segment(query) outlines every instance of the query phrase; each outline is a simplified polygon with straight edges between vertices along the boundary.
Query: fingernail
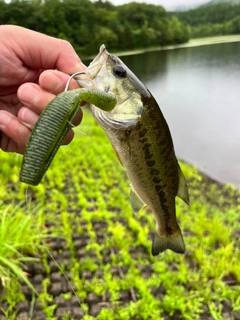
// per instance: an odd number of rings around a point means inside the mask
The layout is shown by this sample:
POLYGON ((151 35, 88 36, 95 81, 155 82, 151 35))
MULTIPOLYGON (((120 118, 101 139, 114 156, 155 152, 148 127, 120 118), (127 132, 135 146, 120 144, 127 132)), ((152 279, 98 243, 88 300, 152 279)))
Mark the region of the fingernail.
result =
POLYGON ((77 62, 72 64, 72 66, 68 68, 67 72, 65 73, 72 74, 73 74, 77 72, 85 71, 87 69, 86 65, 83 64, 81 60, 80 60, 77 62))
POLYGON ((26 105, 29 105, 33 103, 37 96, 39 92, 38 88, 37 88, 32 84, 26 84, 22 86, 18 89, 18 97, 20 101, 26 105))
POLYGON ((34 125, 35 125, 39 117, 36 113, 31 110, 27 108, 22 108, 21 112, 19 114, 19 119, 21 123, 30 129, 33 129, 34 125))
POLYGON ((46 72, 41 75, 41 83, 44 83, 44 89, 45 89, 52 93, 57 91, 60 87, 61 89, 62 82, 61 78, 59 78, 56 74, 51 71, 44 71, 46 72), (55 86, 52 85, 55 84, 55 86))

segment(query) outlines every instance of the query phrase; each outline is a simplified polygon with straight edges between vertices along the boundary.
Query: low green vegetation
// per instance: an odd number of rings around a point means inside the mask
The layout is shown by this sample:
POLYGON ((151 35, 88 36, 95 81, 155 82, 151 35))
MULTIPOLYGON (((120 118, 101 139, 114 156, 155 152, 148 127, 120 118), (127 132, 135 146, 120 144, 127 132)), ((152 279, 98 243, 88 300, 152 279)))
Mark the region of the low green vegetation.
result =
POLYGON ((22 269, 23 263, 36 260, 28 255, 34 255, 39 248, 39 237, 34 232, 37 221, 33 221, 33 217, 30 215, 25 213, 20 206, 15 208, 11 205, 0 211, 0 280, 2 285, 5 286, 11 282, 13 278, 21 279, 24 281, 33 289, 31 283, 29 282, 22 269))
POLYGON ((184 237, 187 249, 185 255, 178 255, 168 250, 154 259, 151 254, 151 241, 155 226, 154 217, 146 208, 137 215, 133 214, 129 205, 129 182, 123 169, 119 164, 105 135, 89 113, 85 110, 83 124, 75 129, 76 137, 69 146, 61 148, 40 185, 36 187, 28 186, 19 182, 19 169, 22 157, 1 152, 0 185, 1 200, 0 269, 1 290, 0 305, 2 311, 1 319, 31 319, 96 319, 100 320, 109 319, 140 319, 236 319, 240 314, 240 245, 239 241, 240 199, 239 193, 231 186, 222 186, 203 175, 195 168, 185 163, 181 163, 182 169, 188 181, 191 203, 189 207, 178 198, 177 203, 177 214, 184 237), (4 265, 3 259, 9 259, 18 269, 17 273, 13 267, 4 265), (22 277, 22 270, 29 281, 22 277), (36 257, 39 261, 29 261, 36 257), (31 284, 37 293, 30 288, 31 284))

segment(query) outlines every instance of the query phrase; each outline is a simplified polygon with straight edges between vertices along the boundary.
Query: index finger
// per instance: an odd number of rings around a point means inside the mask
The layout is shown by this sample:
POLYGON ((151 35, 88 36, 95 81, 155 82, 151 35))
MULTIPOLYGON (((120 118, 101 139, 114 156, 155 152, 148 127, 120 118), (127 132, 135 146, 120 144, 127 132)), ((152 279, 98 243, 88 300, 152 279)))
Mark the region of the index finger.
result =
POLYGON ((5 26, 1 26, 1 31, 5 31, 5 34, 9 34, 9 37, 6 37, 7 46, 20 58, 24 65, 36 69, 57 69, 63 72, 70 74, 84 69, 85 67, 69 42, 59 39, 34 31, 17 26, 7 25, 5 26))

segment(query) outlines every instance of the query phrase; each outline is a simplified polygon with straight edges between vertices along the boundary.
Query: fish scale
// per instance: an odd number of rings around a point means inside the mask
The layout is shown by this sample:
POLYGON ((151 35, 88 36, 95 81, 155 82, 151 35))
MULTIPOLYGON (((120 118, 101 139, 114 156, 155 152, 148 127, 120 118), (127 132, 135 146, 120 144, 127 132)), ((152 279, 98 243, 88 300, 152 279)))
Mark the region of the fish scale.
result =
MULTIPOLYGON (((171 169, 175 168, 174 163, 167 162, 163 161, 164 155, 168 153, 170 148, 166 149, 165 153, 159 150, 156 145, 156 142, 159 141, 157 137, 161 136, 157 132, 161 130, 159 126, 157 131, 154 127, 149 127, 145 135, 149 138, 146 138, 147 143, 142 145, 143 150, 145 159, 146 160, 143 164, 147 172, 147 177, 144 178, 151 182, 157 193, 153 195, 156 203, 151 204, 146 203, 153 208, 157 207, 156 212, 159 208, 159 205, 162 209, 162 212, 165 217, 171 218, 174 222, 175 219, 171 217, 171 213, 175 213, 175 204, 173 204, 172 198, 174 198, 177 192, 173 188, 173 181, 166 182, 165 178, 161 176, 161 172, 164 172, 163 168, 164 164, 169 166, 169 172, 174 171, 171 169), (167 201, 165 194, 167 190, 168 187, 170 193, 172 193, 172 197, 167 201), (153 175, 150 168, 154 168, 154 173, 153 175), (153 181, 156 177, 157 182, 153 181), (154 159, 150 161, 149 159, 154 159)), ((143 125, 141 126, 148 126, 149 115, 148 111, 148 115, 145 120, 145 113, 143 113, 140 121, 143 125)), ((160 224, 164 225, 166 221, 160 224)), ((148 192, 144 190, 145 194, 148 192)), ((138 126, 136 126, 137 131, 138 126)), ((173 176, 176 177, 176 174, 173 176)))
POLYGON ((163 122, 162 126, 148 126, 149 122, 152 118, 150 117, 152 112, 156 116, 154 112, 154 106, 159 113, 158 105, 150 104, 147 111, 143 113, 141 118, 136 126, 128 130, 128 139, 125 138, 125 131, 121 131, 109 129, 106 132, 114 147, 117 152, 135 191, 140 197, 152 210, 158 219, 164 234, 170 236, 179 231, 175 215, 175 197, 177 193, 178 183, 178 170, 176 158, 171 156, 171 152, 174 152, 172 143, 165 146, 166 134, 162 130, 167 130, 166 123, 163 122), (161 176, 161 172, 167 171, 171 174, 168 182, 161 176), (122 140, 119 146, 113 137, 116 137, 116 140, 122 140), (160 183, 154 182, 154 177, 159 179, 160 183), (137 166, 140 170, 132 170, 130 169, 137 166), (160 151, 158 148, 159 144, 164 148, 160 151), (171 197, 166 197, 167 190, 171 197), (152 167, 155 170, 153 175, 151 171, 152 167), (166 161, 165 157, 173 158, 166 161), (161 209, 161 216, 157 213, 161 209), (129 152, 125 151, 129 148, 129 152), (141 161, 144 157, 145 161, 141 161), (124 145, 124 140, 126 144, 124 145))

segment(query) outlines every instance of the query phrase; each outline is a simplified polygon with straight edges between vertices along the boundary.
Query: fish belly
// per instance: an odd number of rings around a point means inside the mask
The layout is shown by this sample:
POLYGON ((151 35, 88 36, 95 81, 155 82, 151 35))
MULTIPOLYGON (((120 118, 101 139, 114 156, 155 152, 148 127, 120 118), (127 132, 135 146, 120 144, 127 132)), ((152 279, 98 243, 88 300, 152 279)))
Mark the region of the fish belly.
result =
POLYGON ((175 211, 175 198, 178 188, 178 165, 168 127, 162 124, 162 119, 155 121, 149 117, 149 114, 144 112, 140 120, 136 126, 123 130, 107 130, 106 132, 126 171, 134 190, 144 203, 150 207, 154 214, 157 223, 158 229, 161 234, 171 234, 175 232, 177 225, 175 211))

